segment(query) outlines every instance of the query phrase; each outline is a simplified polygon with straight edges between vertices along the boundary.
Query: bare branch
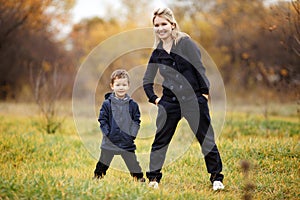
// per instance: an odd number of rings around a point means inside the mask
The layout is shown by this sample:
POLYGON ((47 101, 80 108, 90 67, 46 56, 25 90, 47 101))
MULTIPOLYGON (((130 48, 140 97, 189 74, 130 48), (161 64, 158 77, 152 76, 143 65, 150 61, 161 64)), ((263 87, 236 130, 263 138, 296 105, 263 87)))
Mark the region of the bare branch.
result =
POLYGON ((292 49, 297 56, 300 57, 300 52, 296 49, 293 47, 292 49))
POLYGON ((4 35, 6 37, 8 37, 8 35, 20 26, 24 24, 28 17, 28 15, 25 15, 22 19, 7 30, 4 35))

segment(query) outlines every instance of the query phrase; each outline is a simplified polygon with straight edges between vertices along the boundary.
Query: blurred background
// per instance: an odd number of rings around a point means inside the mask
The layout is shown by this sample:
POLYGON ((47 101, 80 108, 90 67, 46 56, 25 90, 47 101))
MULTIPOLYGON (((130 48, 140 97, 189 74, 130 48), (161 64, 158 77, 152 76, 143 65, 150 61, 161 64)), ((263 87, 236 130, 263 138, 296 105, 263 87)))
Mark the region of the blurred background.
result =
MULTIPOLYGON (((296 102, 299 106, 300 89, 300 0, 282 1, 254 0, 185 0, 152 1, 142 0, 116 0, 112 1, 102 0, 13 0, 0 0, 0 100, 7 102, 37 102, 41 107, 45 104, 49 105, 61 100, 71 100, 74 80, 80 65, 93 48, 106 39, 115 34, 136 28, 151 27, 151 15, 154 8, 161 6, 170 7, 174 12, 182 31, 188 33, 191 37, 205 48, 216 64, 223 78, 228 102, 237 102, 241 104, 275 102, 283 103, 296 102)), ((135 66, 137 62, 146 64, 152 49, 127 57, 123 61, 116 61, 106 70, 109 75, 117 62, 126 62, 126 66, 135 66)), ((107 79, 98 90, 107 91, 107 79)), ((138 100, 146 102, 146 95, 137 95, 138 100)))
MULTIPOLYGON (((300 117, 300 0, 138 0, 0 0, 0 199, 176 199, 299 199, 300 117), (149 162, 149 154, 154 136, 157 108, 149 103, 141 85, 134 84, 142 79, 141 75, 152 51, 151 46, 154 37, 145 39, 148 48, 131 51, 111 60, 109 67, 100 64, 130 44, 137 44, 146 34, 135 34, 139 37, 128 36, 128 44, 111 43, 107 51, 93 51, 97 46, 111 37, 129 30, 146 29, 152 34, 151 16, 154 9, 161 6, 168 6, 173 10, 182 31, 188 33, 197 43, 202 45, 218 67, 222 79, 214 78, 210 79, 212 87, 224 84, 226 92, 226 104, 219 104, 223 111, 214 106, 215 99, 212 91, 210 103, 212 122, 224 164, 225 185, 226 190, 220 193, 212 191, 198 143, 194 138, 187 122, 182 120, 179 125, 170 145, 165 166, 166 176, 161 191, 151 191, 144 185, 132 182, 128 173, 117 170, 111 170, 103 181, 91 181, 95 165, 100 151, 99 146, 102 136, 97 119, 104 93, 109 91, 109 81, 111 72, 117 68, 123 67, 131 70, 132 86, 138 85, 132 96, 139 103, 141 111, 141 127, 136 142, 138 159, 145 172, 149 162), (95 59, 90 59, 90 66, 94 67, 91 71, 80 70, 92 51, 98 53, 95 59), (74 83, 78 83, 78 74, 84 74, 78 87, 73 93, 74 83), (93 85, 93 80, 101 75, 101 79, 93 85), (92 100, 87 104, 84 99, 92 100)), ((126 169, 124 162, 119 158, 111 169, 126 169), (123 164, 124 168, 114 167, 123 164)))

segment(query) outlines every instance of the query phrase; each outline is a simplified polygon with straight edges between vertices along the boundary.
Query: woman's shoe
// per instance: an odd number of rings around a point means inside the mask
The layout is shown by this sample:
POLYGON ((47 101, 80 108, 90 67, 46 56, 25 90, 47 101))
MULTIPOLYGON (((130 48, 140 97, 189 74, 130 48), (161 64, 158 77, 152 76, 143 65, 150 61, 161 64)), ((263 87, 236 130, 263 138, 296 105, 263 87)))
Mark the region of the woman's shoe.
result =
POLYGON ((148 186, 154 188, 155 189, 159 189, 158 182, 154 181, 150 181, 148 186))
POLYGON ((213 190, 215 191, 219 190, 223 190, 225 188, 222 182, 220 181, 214 181, 213 184, 213 190))

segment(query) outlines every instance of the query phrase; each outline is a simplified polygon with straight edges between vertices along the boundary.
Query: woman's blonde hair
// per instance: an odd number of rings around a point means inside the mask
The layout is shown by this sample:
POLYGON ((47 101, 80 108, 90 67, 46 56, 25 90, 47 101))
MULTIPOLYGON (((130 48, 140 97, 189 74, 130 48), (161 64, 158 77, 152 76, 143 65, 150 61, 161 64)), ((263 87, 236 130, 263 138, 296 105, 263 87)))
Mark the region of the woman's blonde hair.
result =
MULTIPOLYGON (((172 30, 171 36, 174 41, 175 41, 175 46, 181 38, 187 36, 189 37, 189 35, 185 33, 180 31, 179 25, 178 25, 176 20, 175 19, 173 12, 168 8, 159 8, 154 10, 152 19, 152 23, 154 26, 154 21, 157 16, 164 18, 172 25, 175 27, 172 30)), ((156 48, 160 41, 160 39, 156 34, 155 37, 155 43, 154 45, 156 48)))

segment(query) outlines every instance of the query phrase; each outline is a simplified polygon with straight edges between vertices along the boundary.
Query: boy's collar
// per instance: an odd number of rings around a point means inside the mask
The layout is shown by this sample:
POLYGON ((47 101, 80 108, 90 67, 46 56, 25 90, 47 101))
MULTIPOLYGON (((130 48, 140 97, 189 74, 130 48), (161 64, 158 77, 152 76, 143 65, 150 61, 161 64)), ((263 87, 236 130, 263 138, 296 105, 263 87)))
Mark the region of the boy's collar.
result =
POLYGON ((121 101, 128 101, 126 100, 130 99, 129 95, 127 94, 126 93, 124 98, 120 98, 116 96, 114 92, 112 94, 113 98, 114 98, 121 101))

